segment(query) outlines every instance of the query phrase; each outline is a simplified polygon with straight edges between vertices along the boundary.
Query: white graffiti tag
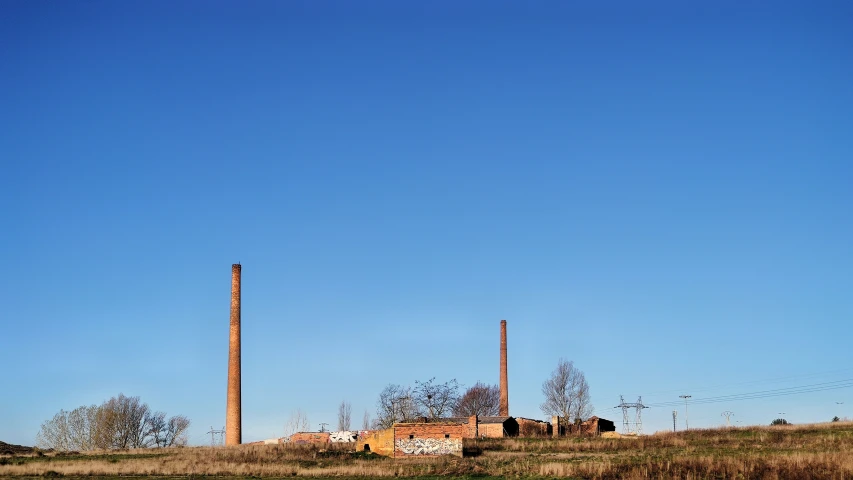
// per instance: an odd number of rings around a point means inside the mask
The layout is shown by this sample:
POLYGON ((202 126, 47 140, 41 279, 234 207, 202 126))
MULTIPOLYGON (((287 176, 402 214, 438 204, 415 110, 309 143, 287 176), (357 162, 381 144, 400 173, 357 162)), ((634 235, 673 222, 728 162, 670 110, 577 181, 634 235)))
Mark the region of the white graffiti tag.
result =
POLYGON ((395 443, 396 449, 408 455, 434 455, 457 454, 462 451, 462 443, 461 439, 431 439, 415 438, 413 439, 397 439, 395 443))
POLYGON ((357 441, 358 437, 358 432, 350 431, 340 431, 336 432, 330 432, 330 441, 333 443, 352 443, 357 441))

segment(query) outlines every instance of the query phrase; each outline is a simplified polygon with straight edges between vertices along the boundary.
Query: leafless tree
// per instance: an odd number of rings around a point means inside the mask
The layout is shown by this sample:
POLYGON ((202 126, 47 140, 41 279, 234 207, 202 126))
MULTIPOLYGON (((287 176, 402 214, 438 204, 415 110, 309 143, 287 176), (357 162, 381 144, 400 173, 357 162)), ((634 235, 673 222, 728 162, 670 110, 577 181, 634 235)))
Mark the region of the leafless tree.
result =
POLYGON ((147 427, 146 444, 164 448, 173 446, 186 445, 187 441, 186 434, 191 422, 186 416, 179 415, 166 419, 166 414, 162 412, 155 412, 147 416, 146 427, 147 427))
POLYGON ((139 397, 128 397, 120 393, 119 396, 111 398, 100 408, 109 412, 112 442, 111 447, 120 449, 133 448, 143 448, 149 446, 146 437, 145 423, 150 411, 148 405, 142 402, 139 397))
POLYGON ((552 373, 549 379, 543 383, 542 390, 545 400, 540 407, 545 416, 558 416, 567 423, 572 423, 579 419, 583 421, 591 415, 593 411, 588 385, 583 372, 573 366, 573 362, 560 358, 557 367, 552 373))
POLYGON ((423 416, 418 405, 414 399, 412 390, 408 387, 403 387, 399 385, 389 384, 383 390, 380 394, 377 404, 376 418, 374 421, 375 428, 380 429, 389 428, 396 422, 403 422, 412 421, 419 417, 423 416))
POLYGON ((370 417, 369 413, 366 409, 363 417, 362 430, 370 430, 370 417))
POLYGON ((294 433, 308 431, 309 427, 309 421, 306 413, 302 409, 298 408, 291 413, 290 417, 284 427, 285 438, 290 438, 294 433))
POLYGON ((425 382, 415 381, 416 385, 412 392, 415 400, 430 419, 442 418, 449 415, 459 399, 459 385, 455 379, 440 384, 435 382, 434 377, 425 382))
POLYGON ((97 412, 99 407, 95 405, 89 406, 81 406, 70 412, 68 415, 69 450, 83 451, 92 450, 94 446, 93 432, 97 418, 97 412))
POLYGON ((162 444, 163 447, 184 446, 188 443, 187 433, 191 422, 187 417, 180 415, 176 415, 169 419, 164 440, 162 444))
POLYGON ((105 450, 114 448, 114 441, 117 419, 117 415, 115 411, 109 408, 105 408, 105 404, 100 405, 95 413, 95 420, 91 427, 91 435, 94 449, 105 450))
POLYGON ((339 406, 338 417, 338 431, 346 431, 350 430, 351 424, 351 404, 343 400, 339 406))
POLYGON ((163 412, 155 412, 150 414, 148 418, 147 425, 148 433, 155 446, 165 446, 167 434, 167 425, 166 414, 163 412))
POLYGON ((129 397, 122 394, 111 398, 98 406, 82 406, 70 412, 62 410, 50 420, 43 424, 38 435, 39 446, 63 451, 128 448, 144 448, 152 446, 172 446, 186 443, 186 434, 191 422, 186 417, 179 415, 166 419, 165 414, 161 412, 152 413, 147 405, 137 397, 129 397))
POLYGON ((494 385, 486 385, 478 381, 474 386, 470 387, 459 399, 454 407, 453 412, 453 416, 470 416, 474 415, 483 416, 496 416, 499 414, 500 398, 500 391, 498 386, 494 385))
POLYGON ((61 410, 51 419, 42 424, 36 440, 36 445, 43 449, 53 449, 61 451, 65 451, 70 450, 70 443, 68 423, 68 412, 61 410))
POLYGON ((145 448, 151 446, 152 443, 148 435, 147 426, 147 422, 151 412, 147 403, 141 402, 140 397, 124 397, 124 401, 126 405, 124 410, 126 429, 128 433, 128 448, 145 448))

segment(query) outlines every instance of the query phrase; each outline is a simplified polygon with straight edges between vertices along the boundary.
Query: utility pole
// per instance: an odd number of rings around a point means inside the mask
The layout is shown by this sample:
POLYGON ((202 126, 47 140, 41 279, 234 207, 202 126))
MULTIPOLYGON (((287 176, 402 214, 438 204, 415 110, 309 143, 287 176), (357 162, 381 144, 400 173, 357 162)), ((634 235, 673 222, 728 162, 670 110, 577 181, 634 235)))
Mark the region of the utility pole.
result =
POLYGON ((686 430, 689 431, 689 422, 688 403, 688 399, 692 397, 691 395, 680 395, 679 398, 683 398, 685 401, 685 414, 686 430))
POLYGON ((734 413, 730 411, 725 411, 720 414, 726 418, 726 426, 728 427, 732 426, 730 424, 730 417, 735 414, 734 413))
POLYGON ((672 412, 673 422, 673 432, 676 432, 676 424, 677 426, 676 420, 677 414, 677 410, 673 410, 672 412))
POLYGON ((321 432, 325 432, 325 426, 329 424, 327 423, 323 422, 319 424, 321 428, 320 431, 321 432))

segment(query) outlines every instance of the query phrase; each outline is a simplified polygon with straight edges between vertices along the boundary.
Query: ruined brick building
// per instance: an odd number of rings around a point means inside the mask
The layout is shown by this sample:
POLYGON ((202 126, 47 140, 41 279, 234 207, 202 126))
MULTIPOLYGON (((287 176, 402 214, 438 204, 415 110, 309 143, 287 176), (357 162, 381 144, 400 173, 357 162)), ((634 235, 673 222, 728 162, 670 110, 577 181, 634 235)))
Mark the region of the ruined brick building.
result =
POLYGON ((552 417, 552 430, 553 436, 579 435, 596 436, 606 432, 612 432, 616 430, 614 422, 609 420, 593 416, 582 422, 566 425, 561 422, 557 416, 552 417))
POLYGON ((463 456, 463 440, 467 438, 475 438, 477 434, 477 422, 476 417, 469 417, 464 422, 447 419, 441 419, 430 422, 400 423, 395 423, 393 427, 387 429, 369 432, 361 436, 356 445, 356 450, 376 453, 397 458, 413 456, 424 457, 446 455, 463 456))

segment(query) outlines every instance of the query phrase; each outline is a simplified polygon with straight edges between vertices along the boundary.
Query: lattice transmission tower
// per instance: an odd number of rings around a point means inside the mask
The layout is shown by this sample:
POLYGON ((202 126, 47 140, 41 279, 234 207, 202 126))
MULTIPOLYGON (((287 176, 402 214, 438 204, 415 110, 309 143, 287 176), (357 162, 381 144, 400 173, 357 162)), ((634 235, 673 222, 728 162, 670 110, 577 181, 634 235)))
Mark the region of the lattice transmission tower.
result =
POLYGON ((211 430, 205 433, 211 434, 211 446, 223 445, 223 443, 225 432, 224 426, 221 430, 214 430, 211 425, 211 430), (218 435, 218 440, 217 438, 218 435))
POLYGON ((620 404, 613 408, 621 408, 623 415, 623 429, 622 434, 629 434, 629 419, 628 412, 629 404, 626 404, 622 395, 620 395, 620 404))
POLYGON ((637 435, 642 435, 642 410, 649 407, 643 405, 641 395, 636 403, 626 403, 623 396, 620 394, 620 404, 613 408, 621 408, 623 413, 623 434, 635 433, 637 435), (634 432, 631 432, 629 411, 630 407, 635 409, 634 432))

